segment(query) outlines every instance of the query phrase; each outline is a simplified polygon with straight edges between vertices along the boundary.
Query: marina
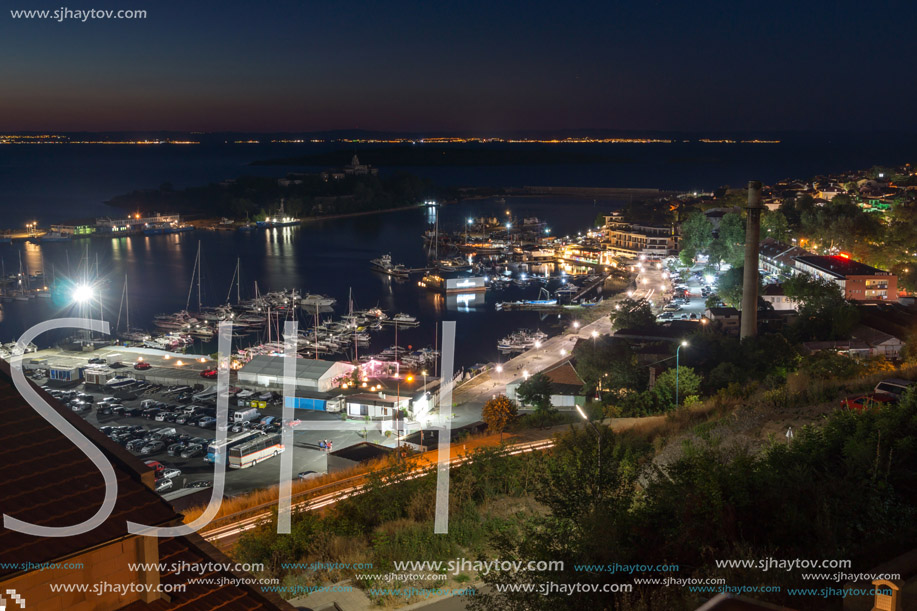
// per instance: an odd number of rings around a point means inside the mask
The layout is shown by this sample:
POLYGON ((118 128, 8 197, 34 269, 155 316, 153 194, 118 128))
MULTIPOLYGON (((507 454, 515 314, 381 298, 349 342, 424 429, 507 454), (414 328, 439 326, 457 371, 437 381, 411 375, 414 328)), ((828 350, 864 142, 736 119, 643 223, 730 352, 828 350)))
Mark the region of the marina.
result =
MULTIPOLYGON (((576 309, 598 302, 598 292, 580 295, 573 290, 601 285, 602 273, 556 259, 554 238, 546 241, 548 224, 531 220, 547 217, 558 201, 509 198, 506 204, 481 199, 452 206, 427 205, 386 215, 337 219, 314 225, 252 228, 244 231, 187 231, 149 235, 132 233, 116 237, 45 244, 20 242, 0 246, 0 259, 5 269, 0 316, 0 339, 13 340, 34 320, 78 312, 70 277, 90 279, 92 298, 88 313, 113 324, 111 338, 92 337, 93 346, 109 341, 136 347, 204 355, 214 353, 217 323, 227 319, 234 323, 234 355, 240 362, 282 352, 282 331, 286 320, 298 322, 297 351, 304 357, 362 362, 375 357, 384 362, 404 352, 406 369, 422 369, 437 345, 436 330, 441 320, 458 320, 463 331, 456 352, 456 366, 467 367, 499 358, 491 338, 505 336, 520 328, 560 329, 576 309), (509 233, 499 216, 519 220, 520 229, 509 233), (39 308, 23 308, 28 302, 40 304, 39 308)), ((572 231, 587 225, 594 212, 592 202, 569 201, 567 222, 559 221, 551 231, 572 231)), ((65 333, 52 333, 40 339, 48 346, 68 339, 65 333)), ((179 217, 158 217, 178 228, 186 223, 179 217)))

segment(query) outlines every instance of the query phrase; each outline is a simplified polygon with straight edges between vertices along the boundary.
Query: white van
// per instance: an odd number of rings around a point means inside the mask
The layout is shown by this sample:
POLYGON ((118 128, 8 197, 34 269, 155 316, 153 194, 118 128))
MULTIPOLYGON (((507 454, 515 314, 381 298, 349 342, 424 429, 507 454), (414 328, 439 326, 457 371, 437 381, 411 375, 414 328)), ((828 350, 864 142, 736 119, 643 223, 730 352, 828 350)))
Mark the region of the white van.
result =
POLYGON ((259 410, 254 408, 244 410, 236 411, 233 417, 233 422, 238 423, 249 422, 256 419, 260 416, 259 410))
POLYGON ((880 381, 875 387, 874 392, 881 393, 893 396, 897 399, 900 399, 905 392, 913 385, 913 382, 902 379, 890 378, 880 381))

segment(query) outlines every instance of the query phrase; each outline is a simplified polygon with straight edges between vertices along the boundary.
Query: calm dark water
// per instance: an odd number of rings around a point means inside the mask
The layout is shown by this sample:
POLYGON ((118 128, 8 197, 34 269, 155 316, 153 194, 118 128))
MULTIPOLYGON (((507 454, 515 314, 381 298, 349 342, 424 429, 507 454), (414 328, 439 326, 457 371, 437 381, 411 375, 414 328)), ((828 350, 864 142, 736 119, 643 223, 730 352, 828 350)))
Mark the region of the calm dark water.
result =
MULTIPOLYGON (((405 312, 423 321, 419 327, 399 330, 399 345, 432 346, 434 342, 434 321, 458 320, 460 341, 455 360, 460 366, 497 358, 496 340, 521 327, 551 330, 559 323, 556 315, 545 319, 532 312, 496 312, 494 302, 536 296, 539 289, 511 287, 461 304, 426 291, 416 285, 417 277, 402 282, 372 271, 368 260, 390 251, 394 260, 410 267, 422 267, 427 259, 422 234, 434 217, 432 210, 424 208, 377 215, 329 220, 298 227, 250 232, 201 231, 167 236, 136 236, 110 240, 92 239, 68 243, 0 245, 0 256, 8 273, 18 270, 20 253, 26 270, 33 272, 43 268, 49 276, 76 276, 80 261, 88 259, 93 270, 96 263, 106 282, 102 292, 102 308, 113 327, 117 320, 125 273, 128 279, 131 326, 148 327, 153 315, 185 308, 199 240, 202 254, 201 294, 204 305, 224 304, 228 293, 235 302, 235 288, 230 289, 236 261, 240 260, 242 299, 253 296, 255 280, 261 292, 290 288, 327 294, 339 300, 334 312, 345 313, 351 289, 356 309, 378 306, 392 313, 405 312)), ((552 232, 561 235, 589 227, 597 212, 613 207, 616 203, 558 199, 510 198, 504 206, 485 199, 440 208, 440 226, 458 229, 469 216, 504 215, 508 208, 513 217, 535 216, 550 220, 552 232)), ((32 324, 54 317, 77 314, 72 306, 42 299, 5 303, 0 311, 0 339, 10 342, 32 324)), ((372 350, 378 351, 394 343, 393 329, 373 334, 372 350)), ((198 291, 195 284, 191 309, 195 309, 198 291)), ((311 327, 311 315, 300 323, 311 327)), ((242 345, 253 343, 254 339, 242 340, 242 345)))

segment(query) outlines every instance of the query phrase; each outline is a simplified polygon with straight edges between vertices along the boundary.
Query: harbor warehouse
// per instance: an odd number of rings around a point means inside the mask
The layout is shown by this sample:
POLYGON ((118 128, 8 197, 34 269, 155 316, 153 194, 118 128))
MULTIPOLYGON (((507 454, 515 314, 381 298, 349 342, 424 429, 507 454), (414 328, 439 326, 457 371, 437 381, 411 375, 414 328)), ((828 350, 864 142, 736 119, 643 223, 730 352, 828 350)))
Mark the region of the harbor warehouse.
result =
MULTIPOLYGON (((337 380, 343 376, 350 374, 354 366, 341 362, 309 359, 295 358, 296 369, 293 383, 295 388, 321 392, 326 392, 337 386, 337 380)), ((238 379, 239 383, 282 390, 284 382, 284 357, 276 356, 260 355, 255 357, 241 368, 238 373, 238 379)))

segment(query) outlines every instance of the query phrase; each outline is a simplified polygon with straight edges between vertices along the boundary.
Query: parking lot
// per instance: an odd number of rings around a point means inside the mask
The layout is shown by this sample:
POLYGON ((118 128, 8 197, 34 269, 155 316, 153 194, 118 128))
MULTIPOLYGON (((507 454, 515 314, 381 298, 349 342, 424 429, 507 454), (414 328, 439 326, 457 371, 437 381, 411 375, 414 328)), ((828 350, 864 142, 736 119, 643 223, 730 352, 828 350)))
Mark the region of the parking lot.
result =
MULTIPOLYGON (((213 479, 213 464, 204 460, 208 445, 216 435, 215 399, 193 399, 201 390, 176 391, 175 387, 152 385, 138 387, 134 384, 122 389, 92 386, 88 390, 84 384, 62 386, 39 378, 38 383, 42 384, 68 407, 143 461, 157 461, 166 470, 159 474, 160 493, 167 494, 186 488, 210 487, 213 479), (188 451, 191 444, 199 446, 188 451), (167 478, 172 484, 163 483, 167 478)), ((333 449, 338 450, 362 441, 393 445, 395 437, 389 437, 370 426, 367 431, 303 430, 299 427, 294 433, 294 447, 282 451, 293 451, 293 478, 303 472, 325 473, 327 469, 326 452, 318 446, 322 440, 331 440, 333 449)), ((230 496, 277 484, 280 473, 280 458, 270 457, 252 466, 243 469, 227 468, 225 495, 230 496)), ((245 412, 255 408, 236 407, 234 398, 230 398, 230 423, 227 435, 231 437, 245 431, 263 429, 268 434, 281 432, 281 403, 278 396, 272 394, 265 408, 255 409, 257 415, 243 427, 232 424, 235 411, 245 412), (269 426, 262 424, 269 419, 274 419, 269 426)), ((298 410, 295 417, 306 425, 312 421, 341 422, 340 414, 298 410)))
POLYGON ((670 275, 669 281, 671 288, 667 295, 665 304, 657 317, 657 321, 661 323, 677 320, 700 320, 703 316, 706 308, 705 304, 708 294, 715 293, 716 277, 704 277, 702 265, 691 268, 675 268, 669 265, 670 275))

